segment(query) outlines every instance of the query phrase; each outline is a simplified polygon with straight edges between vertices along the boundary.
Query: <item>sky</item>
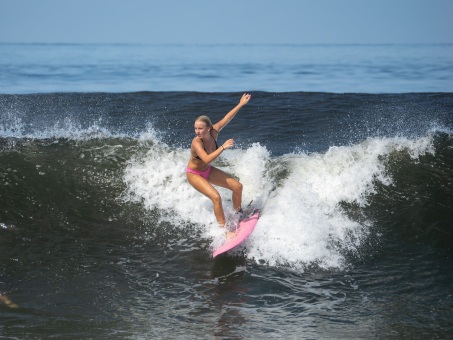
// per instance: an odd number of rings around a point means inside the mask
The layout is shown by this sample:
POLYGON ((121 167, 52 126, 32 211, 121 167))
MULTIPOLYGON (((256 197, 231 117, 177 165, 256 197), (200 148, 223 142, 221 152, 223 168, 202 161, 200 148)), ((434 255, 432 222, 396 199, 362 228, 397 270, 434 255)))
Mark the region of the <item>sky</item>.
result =
POLYGON ((0 0, 0 43, 97 43, 188 44, 376 44, 453 43, 453 0, 241 0, 91 0, 0 0))

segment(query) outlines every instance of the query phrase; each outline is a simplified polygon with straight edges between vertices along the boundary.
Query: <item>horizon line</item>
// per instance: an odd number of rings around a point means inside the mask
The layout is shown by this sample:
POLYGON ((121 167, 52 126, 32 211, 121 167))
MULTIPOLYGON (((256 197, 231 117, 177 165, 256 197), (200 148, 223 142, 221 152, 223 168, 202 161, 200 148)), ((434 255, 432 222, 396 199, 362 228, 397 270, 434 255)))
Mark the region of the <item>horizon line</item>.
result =
POLYGON ((156 46, 158 45, 163 46, 170 46, 174 45, 189 46, 217 45, 222 46, 273 46, 277 45, 284 46, 319 46, 336 45, 340 46, 363 45, 373 46, 394 45, 453 45, 453 42, 393 42, 371 43, 358 42, 354 43, 287 43, 223 43, 201 42, 187 43, 179 43, 175 42, 157 43, 159 42, 152 43, 130 42, 14 42, 0 41, 0 44, 5 45, 9 44, 10 45, 117 45, 156 46))

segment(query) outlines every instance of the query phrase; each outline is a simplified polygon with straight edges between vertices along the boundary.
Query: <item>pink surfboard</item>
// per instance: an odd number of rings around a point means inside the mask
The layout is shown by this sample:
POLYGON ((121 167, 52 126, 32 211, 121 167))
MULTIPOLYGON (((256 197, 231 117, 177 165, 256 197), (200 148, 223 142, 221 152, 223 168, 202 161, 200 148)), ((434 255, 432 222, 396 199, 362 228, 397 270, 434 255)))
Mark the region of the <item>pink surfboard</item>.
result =
POLYGON ((237 230, 236 235, 226 240, 226 242, 221 246, 213 251, 213 256, 214 258, 219 255, 235 247, 240 244, 251 234, 255 227, 258 221, 259 216, 259 212, 255 212, 254 214, 250 216, 239 222, 237 230))

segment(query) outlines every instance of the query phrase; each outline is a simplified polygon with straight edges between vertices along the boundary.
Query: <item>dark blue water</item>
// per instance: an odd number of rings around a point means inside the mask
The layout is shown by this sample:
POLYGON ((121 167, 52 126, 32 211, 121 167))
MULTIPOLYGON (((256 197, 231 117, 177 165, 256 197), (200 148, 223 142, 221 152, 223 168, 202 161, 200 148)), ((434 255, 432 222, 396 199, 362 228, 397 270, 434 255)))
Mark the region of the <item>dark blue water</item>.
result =
MULTIPOLYGON (((0 335, 6 338, 258 338, 449 338, 453 333, 452 209, 453 203, 453 96, 447 87, 431 93, 428 89, 392 91, 365 90, 355 93, 254 91, 250 102, 220 134, 219 141, 234 138, 238 146, 224 153, 215 165, 237 176, 244 185, 244 200, 262 209, 262 216, 253 234, 239 249, 214 260, 211 256, 212 246, 224 236, 215 223, 211 203, 186 183, 184 172, 188 159, 194 118, 207 113, 215 122, 237 103, 242 93, 227 75, 218 82, 221 92, 206 92, 197 85, 217 82, 209 80, 199 81, 199 68, 193 67, 193 86, 177 92, 161 91, 124 93, 122 86, 133 86, 132 75, 115 71, 103 73, 108 63, 94 62, 90 73, 80 74, 86 59, 74 63, 74 79, 65 73, 72 65, 70 56, 108 47, 115 56, 130 46, 50 46, 41 63, 55 66, 55 74, 45 65, 37 78, 30 77, 39 61, 39 53, 21 57, 34 66, 18 68, 6 78, 10 83, 0 96, 0 335), (96 93, 103 76, 124 79, 123 83, 96 93), (69 52, 66 62, 58 58, 63 50, 69 52)), ((221 191, 227 216, 233 215, 229 193, 221 191)), ((47 47, 42 45, 7 45, 22 52, 47 47)), ((291 83, 290 73, 282 73, 281 81, 291 83)), ((255 76, 268 86, 266 73, 255 76)), ((284 69, 283 53, 275 67, 284 69)), ((333 92, 325 76, 320 83, 333 92)), ((249 66, 257 71, 263 62, 256 62, 249 66)), ((346 79, 339 86, 350 92, 346 79)))

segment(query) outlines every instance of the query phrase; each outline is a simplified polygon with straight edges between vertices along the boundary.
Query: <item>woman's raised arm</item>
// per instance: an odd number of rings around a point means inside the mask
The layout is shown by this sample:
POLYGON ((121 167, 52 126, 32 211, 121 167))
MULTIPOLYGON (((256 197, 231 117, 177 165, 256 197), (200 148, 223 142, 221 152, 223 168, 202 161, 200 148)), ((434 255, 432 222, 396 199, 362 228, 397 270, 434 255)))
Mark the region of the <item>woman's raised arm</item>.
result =
POLYGON ((224 116, 224 118, 217 123, 213 125, 213 128, 218 132, 220 132, 234 117, 237 113, 242 107, 243 106, 247 104, 251 97, 251 94, 245 93, 244 93, 240 100, 239 104, 238 104, 230 111, 224 116))

